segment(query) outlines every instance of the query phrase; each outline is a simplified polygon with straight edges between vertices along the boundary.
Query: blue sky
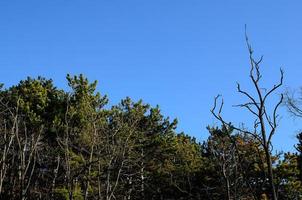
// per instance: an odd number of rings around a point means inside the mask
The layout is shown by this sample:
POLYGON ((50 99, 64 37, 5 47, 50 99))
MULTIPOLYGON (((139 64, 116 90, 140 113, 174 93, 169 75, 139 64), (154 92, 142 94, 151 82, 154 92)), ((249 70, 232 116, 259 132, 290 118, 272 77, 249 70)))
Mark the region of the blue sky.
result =
MULTIPOLYGON (((281 66, 285 72, 285 82, 283 90, 287 87, 297 88, 301 85, 302 65, 301 46, 302 24, 301 1, 292 1, 272 0, 264 1, 256 0, 252 1, 232 0, 227 1, 209 0, 155 0, 149 1, 135 0, 96 0, 82 1, 78 0, 24 1, 0 1, 0 56, 1 82, 9 86, 28 76, 40 75, 54 79, 56 85, 61 88, 66 88, 65 77, 67 73, 74 74, 84 73, 89 79, 99 81, 98 90, 109 96, 111 104, 117 103, 120 99, 129 96, 136 100, 141 99, 152 105, 159 104, 166 116, 179 118, 179 131, 184 131, 200 140, 207 138, 206 125, 218 125, 209 112, 216 94, 223 94, 225 101, 224 117, 236 124, 240 122, 251 123, 247 112, 231 106, 245 101, 236 92, 236 81, 240 82, 246 90, 253 90, 247 79, 249 70, 248 55, 244 38, 244 25, 247 24, 249 36, 257 57, 264 54, 263 69, 264 86, 269 86, 278 80, 278 70, 281 66)), ((292 150, 295 143, 295 135, 302 126, 300 119, 292 120, 283 107, 280 111, 282 117, 279 129, 274 139, 275 149, 287 151, 292 150)))

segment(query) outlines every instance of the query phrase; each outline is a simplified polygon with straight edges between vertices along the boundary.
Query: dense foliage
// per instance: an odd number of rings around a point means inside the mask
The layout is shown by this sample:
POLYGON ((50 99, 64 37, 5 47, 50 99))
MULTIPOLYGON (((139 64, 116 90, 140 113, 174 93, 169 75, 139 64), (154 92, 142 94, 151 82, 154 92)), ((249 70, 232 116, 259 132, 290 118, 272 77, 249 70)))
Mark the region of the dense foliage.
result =
MULTIPOLYGON (((82 75, 72 77, 68 75, 67 79, 70 90, 66 91, 56 88, 52 81, 39 77, 35 79, 29 78, 10 88, 1 87, 0 96, 0 127, 1 131, 0 148, 0 189, 1 199, 52 199, 85 200, 92 199, 105 200, 144 199, 148 200, 175 199, 218 199, 270 199, 268 176, 264 150, 258 140, 248 134, 232 129, 232 126, 208 127, 209 136, 207 140, 201 143, 184 133, 176 133, 177 122, 162 115, 159 107, 153 107, 140 101, 134 102, 129 98, 124 99, 117 105, 108 108, 108 98, 96 92, 96 82, 91 83, 82 75)), ((289 153, 272 155, 275 178, 274 183, 277 189, 279 199, 288 199, 297 200, 302 198, 301 158, 302 154, 302 134, 298 135, 299 142, 297 146, 298 153, 289 153)))

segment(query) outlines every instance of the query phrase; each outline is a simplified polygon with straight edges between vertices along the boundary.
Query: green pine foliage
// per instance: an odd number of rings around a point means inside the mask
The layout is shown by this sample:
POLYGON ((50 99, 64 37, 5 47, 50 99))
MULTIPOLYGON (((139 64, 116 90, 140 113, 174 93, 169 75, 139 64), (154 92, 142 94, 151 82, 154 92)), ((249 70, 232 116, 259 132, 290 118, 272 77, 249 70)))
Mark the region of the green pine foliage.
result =
MULTIPOLYGON (((264 152, 259 142, 250 136, 234 130, 230 127, 208 127, 209 136, 207 140, 202 143, 185 133, 177 133, 177 119, 172 120, 162 114, 158 105, 154 107, 141 101, 135 102, 128 97, 122 100, 116 105, 109 107, 107 96, 103 95, 96 91, 97 81, 90 83, 84 75, 74 76, 67 75, 67 83, 70 89, 64 90, 56 88, 52 81, 41 77, 35 78, 28 78, 9 88, 0 87, 0 159, 0 199, 16 199, 101 200, 121 200, 128 199, 139 200, 144 199, 148 200, 179 199, 193 200, 212 199, 224 199, 228 196, 232 199, 264 199, 269 195, 264 152)), ((287 153, 280 157, 274 156, 275 183, 280 199, 301 199, 301 133, 297 149, 299 153, 287 153)))

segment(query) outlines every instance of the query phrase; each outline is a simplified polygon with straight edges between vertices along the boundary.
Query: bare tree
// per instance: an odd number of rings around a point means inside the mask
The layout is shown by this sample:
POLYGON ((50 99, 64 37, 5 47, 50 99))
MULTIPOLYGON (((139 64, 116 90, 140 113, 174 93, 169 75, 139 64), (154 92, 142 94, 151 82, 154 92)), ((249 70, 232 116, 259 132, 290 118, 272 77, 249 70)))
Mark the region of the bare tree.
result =
POLYGON ((231 131, 227 129, 229 127, 224 127, 221 132, 217 129, 208 129, 211 133, 211 140, 209 140, 208 145, 210 151, 213 157, 213 159, 215 159, 218 164, 223 179, 225 190, 226 190, 225 195, 227 200, 229 200, 233 199, 232 197, 233 195, 235 200, 236 198, 236 193, 232 194, 232 184, 236 187, 235 183, 237 178, 236 176, 234 182, 231 177, 235 175, 237 170, 236 170, 238 163, 237 165, 236 151, 234 142, 232 140, 230 135, 229 135, 231 131), (224 132, 223 131, 227 133, 226 135, 220 133, 224 132))
POLYGON ((41 136, 44 129, 42 125, 37 130, 28 131, 26 123, 23 119, 19 119, 19 120, 15 129, 16 144, 18 151, 18 158, 19 162, 18 167, 18 177, 20 189, 20 199, 24 200, 28 198, 28 192, 31 185, 33 183, 32 180, 33 175, 36 168, 37 159, 39 151, 39 147, 41 144, 41 136))
POLYGON ((115 193, 120 183, 121 177, 125 175, 124 168, 127 168, 126 164, 130 162, 130 161, 127 155, 127 152, 129 152, 131 148, 130 145, 130 139, 134 132, 130 130, 130 131, 126 133, 125 138, 120 139, 119 141, 116 137, 115 139, 116 134, 120 131, 119 129, 112 135, 108 137, 112 137, 106 142, 109 144, 107 148, 107 154, 109 158, 107 161, 107 169, 105 185, 106 189, 106 200, 116 199, 115 194, 115 193), (115 175, 111 174, 115 168, 115 175))
POLYGON ((301 87, 300 96, 301 97, 296 97, 294 93, 288 90, 285 93, 285 99, 284 103, 286 106, 290 114, 295 117, 302 118, 302 97, 301 99, 302 93, 302 89, 301 87))
POLYGON ((255 60, 253 56, 253 50, 249 42, 247 34, 245 36, 249 54, 250 65, 250 69, 249 78, 253 86, 256 91, 256 95, 251 94, 251 93, 242 89, 239 83, 237 83, 237 91, 249 100, 245 103, 236 106, 247 109, 254 117, 254 121, 253 130, 251 131, 245 129, 240 127, 237 127, 226 121, 224 119, 221 114, 223 106, 223 98, 221 101, 220 106, 217 105, 220 95, 216 96, 214 100, 214 105, 211 111, 214 117, 220 121, 226 127, 230 126, 234 129, 238 131, 252 135, 262 145, 265 152, 265 155, 267 167, 267 171, 271 193, 271 197, 273 200, 277 200, 277 192, 275 188, 271 152, 273 147, 271 141, 276 131, 278 124, 278 116, 277 111, 279 107, 283 101, 283 95, 282 93, 278 101, 275 105, 267 101, 270 96, 279 88, 283 85, 283 77, 284 73, 282 69, 280 69, 280 78, 279 83, 275 85, 269 89, 263 89, 260 84, 260 80, 262 79, 262 75, 260 69, 260 65, 262 61, 263 56, 259 60, 255 60), (270 110, 270 106, 272 109, 270 110))
POLYGON ((14 109, 10 108, 1 98, 0 102, 1 108, 1 120, 0 129, 2 133, 1 136, 1 142, 2 140, 1 147, 1 151, 0 157, 1 155, 0 162, 0 195, 2 192, 3 188, 3 184, 6 177, 7 171, 10 166, 11 165, 7 162, 12 153, 14 141, 15 139, 15 130, 17 126, 18 116, 18 106, 14 109), (9 117, 7 117, 6 112, 7 112, 9 117), (10 128, 10 123, 12 124, 10 128))

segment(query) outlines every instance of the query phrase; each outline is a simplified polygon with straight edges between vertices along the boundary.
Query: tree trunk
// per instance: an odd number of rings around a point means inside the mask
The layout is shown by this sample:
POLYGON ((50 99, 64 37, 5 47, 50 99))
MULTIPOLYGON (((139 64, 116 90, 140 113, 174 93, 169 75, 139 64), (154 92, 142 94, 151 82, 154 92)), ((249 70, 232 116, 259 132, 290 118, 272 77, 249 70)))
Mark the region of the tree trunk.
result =
POLYGON ((272 198, 273 200, 277 200, 277 196, 275 187, 274 182, 274 178, 273 174, 272 163, 271 156, 267 145, 265 149, 266 159, 266 160, 268 167, 269 182, 271 191, 272 198))

